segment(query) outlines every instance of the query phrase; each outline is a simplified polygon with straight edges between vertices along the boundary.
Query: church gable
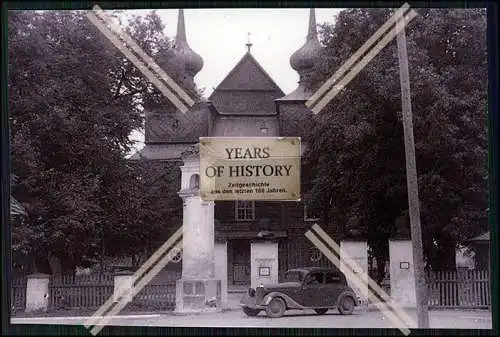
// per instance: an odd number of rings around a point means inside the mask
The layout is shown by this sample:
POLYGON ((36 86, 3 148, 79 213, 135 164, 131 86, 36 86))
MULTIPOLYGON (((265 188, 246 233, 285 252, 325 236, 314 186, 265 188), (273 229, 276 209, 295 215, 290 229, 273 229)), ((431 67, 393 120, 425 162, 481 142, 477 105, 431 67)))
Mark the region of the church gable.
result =
POLYGON ((281 92, 281 90, 267 73, 250 53, 246 53, 238 63, 218 86, 215 90, 217 91, 226 90, 230 90, 234 91, 241 90, 252 90, 273 91, 277 91, 281 92))
POLYGON ((243 57, 224 79, 214 91, 209 99, 220 114, 227 115, 276 115, 276 109, 274 100, 283 96, 283 92, 250 53, 246 53, 243 57))

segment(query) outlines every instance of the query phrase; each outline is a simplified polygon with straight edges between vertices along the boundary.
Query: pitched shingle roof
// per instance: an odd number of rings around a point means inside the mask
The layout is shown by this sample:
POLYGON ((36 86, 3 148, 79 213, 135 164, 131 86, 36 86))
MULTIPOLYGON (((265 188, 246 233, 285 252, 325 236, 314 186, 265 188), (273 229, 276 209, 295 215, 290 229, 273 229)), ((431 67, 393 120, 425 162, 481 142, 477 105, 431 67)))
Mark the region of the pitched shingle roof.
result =
POLYGON ((257 61, 250 53, 246 53, 242 58, 217 87, 212 94, 209 99, 220 114, 225 115, 276 115, 276 110, 274 100, 284 95, 283 92, 257 61))
POLYGON ((193 144, 191 143, 185 144, 187 143, 177 144, 168 143, 164 144, 147 144, 140 150, 135 153, 129 157, 129 160, 138 160, 142 159, 155 160, 179 160, 181 157, 181 153, 188 149, 193 144))
POLYGON ((149 113, 147 117, 149 119, 146 123, 146 143, 181 143, 198 142, 198 137, 208 135, 209 102, 198 102, 185 113, 178 111, 171 113, 167 112, 161 113, 149 113))
POLYGON ((218 114, 222 115, 243 116, 273 116, 277 115, 275 99, 284 96, 283 92, 258 62, 250 53, 246 53, 242 58, 216 88, 208 100, 198 102, 184 114, 179 111, 171 113, 159 110, 148 112, 147 117, 145 135, 146 146, 142 150, 130 157, 130 159, 137 159, 141 156, 153 159, 170 159, 178 156, 178 148, 170 150, 161 145, 180 143, 194 143, 198 142, 199 137, 210 136, 210 127, 212 119, 218 114))

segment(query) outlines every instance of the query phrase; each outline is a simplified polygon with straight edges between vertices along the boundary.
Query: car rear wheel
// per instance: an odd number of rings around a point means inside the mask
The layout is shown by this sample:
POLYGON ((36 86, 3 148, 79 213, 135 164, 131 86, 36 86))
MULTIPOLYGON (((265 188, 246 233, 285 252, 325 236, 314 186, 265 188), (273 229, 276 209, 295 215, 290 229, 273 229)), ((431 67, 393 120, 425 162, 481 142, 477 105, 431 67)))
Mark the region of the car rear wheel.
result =
POLYGON ((278 318, 282 316, 286 310, 286 305, 282 298, 276 297, 271 300, 271 301, 266 308, 266 314, 270 317, 274 318, 278 318))
POLYGON ((317 314, 321 315, 325 314, 328 310, 329 309, 325 309, 324 308, 320 309, 314 309, 317 314))
POLYGON ((349 315, 353 313, 355 305, 354 299, 352 297, 348 296, 344 296, 341 300, 338 307, 340 314, 345 315, 349 315))
POLYGON ((259 309, 254 309, 247 307, 243 307, 243 311, 247 316, 254 317, 258 315, 259 314, 261 310, 259 309))

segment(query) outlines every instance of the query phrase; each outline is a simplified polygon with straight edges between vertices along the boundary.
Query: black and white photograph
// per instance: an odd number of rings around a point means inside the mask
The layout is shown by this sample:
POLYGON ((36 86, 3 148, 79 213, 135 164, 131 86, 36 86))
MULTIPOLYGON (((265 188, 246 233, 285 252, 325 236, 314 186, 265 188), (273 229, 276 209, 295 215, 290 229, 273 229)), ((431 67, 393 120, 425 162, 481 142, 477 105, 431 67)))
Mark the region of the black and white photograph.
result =
POLYGON ((414 8, 407 3, 395 8, 191 8, 115 9, 97 5, 86 10, 8 10, 8 90, 11 259, 10 290, 11 324, 79 325, 96 336, 109 326, 259 328, 398 329, 406 336, 414 329, 492 329, 492 319, 489 172, 487 9, 483 8, 414 8))

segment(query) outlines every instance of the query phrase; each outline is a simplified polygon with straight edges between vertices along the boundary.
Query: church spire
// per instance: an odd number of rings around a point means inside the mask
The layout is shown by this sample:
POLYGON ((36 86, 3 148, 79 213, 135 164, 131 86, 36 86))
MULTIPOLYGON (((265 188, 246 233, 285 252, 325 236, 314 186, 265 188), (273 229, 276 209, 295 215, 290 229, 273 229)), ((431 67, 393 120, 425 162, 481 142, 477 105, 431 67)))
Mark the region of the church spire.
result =
POLYGON ((182 42, 187 43, 186 33, 185 29, 185 25, 184 14, 183 9, 179 9, 178 12, 177 30, 176 41, 177 43, 182 42))
POLYGON ((314 39, 318 40, 317 39, 317 26, 316 21, 315 10, 316 9, 312 8, 309 13, 309 23, 307 39, 308 41, 314 39))
POLYGON ((315 9, 310 9, 308 32, 305 44, 292 55, 290 59, 290 63, 293 69, 297 71, 301 77, 313 67, 318 55, 321 48, 317 35, 315 13, 315 9))
POLYGON ((178 14, 177 29, 174 48, 177 55, 177 61, 183 68, 185 75, 189 75, 191 82, 195 75, 202 69, 203 65, 203 60, 200 55, 199 55, 191 49, 187 42, 185 22, 183 9, 179 9, 178 14))

